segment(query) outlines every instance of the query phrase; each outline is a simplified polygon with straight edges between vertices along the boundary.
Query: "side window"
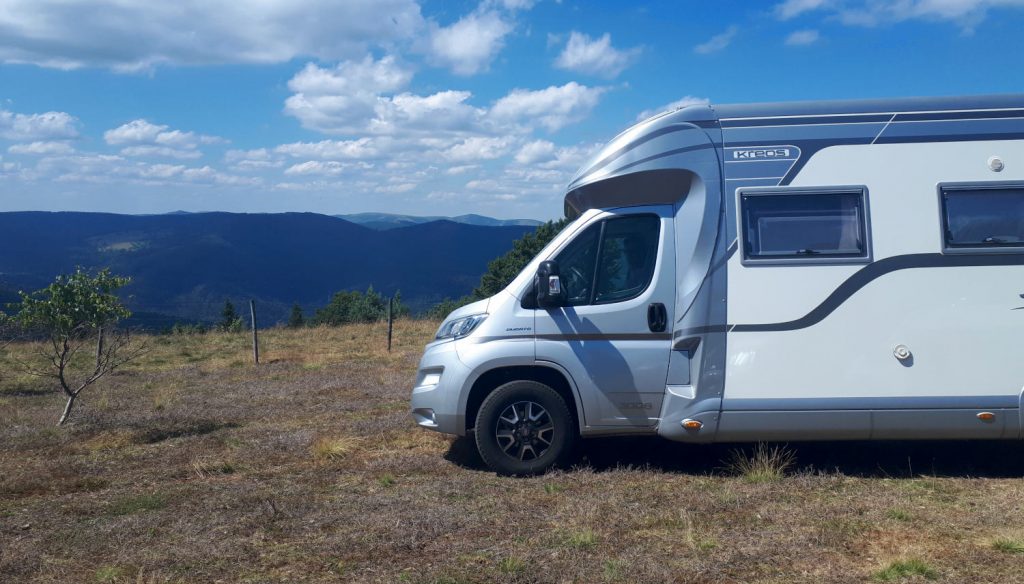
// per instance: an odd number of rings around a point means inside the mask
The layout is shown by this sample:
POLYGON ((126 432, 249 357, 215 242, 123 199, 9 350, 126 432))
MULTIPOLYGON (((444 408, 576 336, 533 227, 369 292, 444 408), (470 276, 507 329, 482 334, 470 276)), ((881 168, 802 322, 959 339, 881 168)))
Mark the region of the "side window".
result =
POLYGON ((618 302, 637 297, 650 285, 655 265, 660 237, 660 219, 653 215, 637 215, 610 219, 590 226, 565 248, 557 257, 563 286, 566 292, 568 304, 572 306, 618 302))
POLYGON ((866 192, 861 186, 851 188, 740 190, 741 234, 744 263, 798 263, 808 261, 825 262, 861 262, 870 260, 866 192))
POLYGON ((660 231, 660 221, 658 217, 649 215, 611 219, 606 222, 602 239, 598 267, 596 292, 594 300, 595 304, 616 302, 633 298, 641 294, 648 286, 652 278, 658 247, 660 231))
POLYGON ((1024 185, 986 184, 958 184, 954 185, 940 185, 944 243, 945 251, 963 250, 996 251, 1003 249, 1024 248, 1024 185))

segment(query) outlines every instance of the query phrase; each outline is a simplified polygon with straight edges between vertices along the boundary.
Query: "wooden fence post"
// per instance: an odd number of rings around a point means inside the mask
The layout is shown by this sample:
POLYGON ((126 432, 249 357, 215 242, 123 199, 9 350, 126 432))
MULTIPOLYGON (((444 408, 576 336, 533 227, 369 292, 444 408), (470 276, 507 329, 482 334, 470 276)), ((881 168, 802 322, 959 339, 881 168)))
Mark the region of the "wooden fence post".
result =
POLYGON ((97 372, 100 369, 102 361, 104 348, 104 327, 100 326, 98 329, 97 350, 96 353, 96 368, 97 372))
POLYGON ((257 327, 255 304, 255 300, 250 300, 250 307, 252 331, 253 353, 254 363, 258 365, 259 363, 259 351, 257 327))
POLYGON ((393 317, 394 303, 394 298, 390 296, 388 306, 388 317, 387 340, 387 348, 388 352, 391 352, 392 346, 393 317))

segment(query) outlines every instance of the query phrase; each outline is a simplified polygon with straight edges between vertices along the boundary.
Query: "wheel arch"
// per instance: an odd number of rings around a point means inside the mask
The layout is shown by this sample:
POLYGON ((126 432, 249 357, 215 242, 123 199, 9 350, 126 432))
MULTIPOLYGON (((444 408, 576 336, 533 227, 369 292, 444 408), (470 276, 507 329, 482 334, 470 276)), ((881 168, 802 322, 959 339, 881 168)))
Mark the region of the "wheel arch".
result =
POLYGON ((565 400, 576 427, 577 433, 581 432, 584 421, 582 406, 577 394, 577 390, 568 375, 554 364, 535 364, 533 365, 517 365, 497 367, 483 373, 475 380, 468 394, 465 410, 465 429, 467 433, 474 428, 481 405, 488 395, 503 384, 513 381, 527 380, 542 383, 552 388, 565 400))

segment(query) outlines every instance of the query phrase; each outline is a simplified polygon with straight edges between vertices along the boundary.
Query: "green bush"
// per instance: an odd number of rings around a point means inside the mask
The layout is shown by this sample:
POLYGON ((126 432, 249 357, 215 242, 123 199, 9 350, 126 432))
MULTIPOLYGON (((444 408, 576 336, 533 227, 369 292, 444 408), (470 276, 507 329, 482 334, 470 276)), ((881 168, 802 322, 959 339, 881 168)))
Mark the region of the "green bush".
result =
MULTIPOLYGON (((341 291, 336 293, 325 307, 317 310, 313 318, 313 323, 317 325, 328 325, 335 326, 344 324, 357 323, 376 322, 387 318, 388 304, 388 299, 376 292, 371 285, 364 294, 357 291, 341 291)), ((402 303, 400 291, 395 293, 393 306, 395 318, 409 315, 409 309, 402 303)))

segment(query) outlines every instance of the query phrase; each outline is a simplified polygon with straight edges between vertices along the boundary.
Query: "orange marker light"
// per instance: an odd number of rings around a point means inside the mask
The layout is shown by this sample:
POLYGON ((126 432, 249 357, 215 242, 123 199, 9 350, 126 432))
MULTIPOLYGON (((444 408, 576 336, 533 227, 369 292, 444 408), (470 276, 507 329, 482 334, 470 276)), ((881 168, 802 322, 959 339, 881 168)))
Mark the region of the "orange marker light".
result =
POLYGON ((995 414, 991 412, 981 412, 977 414, 977 418, 982 421, 987 422, 991 422, 995 420, 995 414))
POLYGON ((704 424, 698 420, 688 419, 682 422, 683 429, 692 430, 700 430, 704 424))

